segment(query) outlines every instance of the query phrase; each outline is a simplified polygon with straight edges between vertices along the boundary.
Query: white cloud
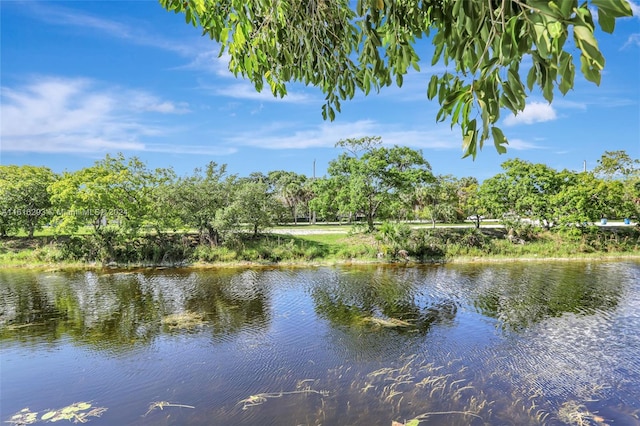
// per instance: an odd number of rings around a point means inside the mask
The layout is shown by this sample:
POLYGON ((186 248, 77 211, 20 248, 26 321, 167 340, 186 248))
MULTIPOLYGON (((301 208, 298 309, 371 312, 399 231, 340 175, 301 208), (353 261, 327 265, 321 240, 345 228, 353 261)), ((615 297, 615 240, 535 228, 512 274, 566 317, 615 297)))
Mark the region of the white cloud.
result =
POLYGON ((230 78, 235 78, 234 74, 229 69, 230 55, 226 52, 220 56, 212 50, 202 52, 198 52, 190 63, 176 68, 177 69, 184 69, 205 71, 217 75, 215 76, 230 78))
POLYGON ((296 123, 273 123, 269 126, 253 131, 239 134, 226 140, 229 144, 260 147, 266 149, 296 149, 319 148, 333 148, 339 140, 349 138, 357 138, 375 135, 381 136, 385 145, 400 145, 409 146, 420 149, 461 149, 461 138, 457 130, 451 130, 446 126, 442 126, 432 129, 415 129, 403 130, 399 126, 377 123, 371 120, 360 120, 355 122, 333 123, 323 123, 317 126, 298 129, 296 123))
POLYGON ((587 110, 588 104, 589 103, 584 102, 580 102, 565 100, 567 99, 560 99, 554 100, 554 105, 559 108, 574 109, 583 110, 587 110))
POLYGON ((640 19, 640 4, 636 3, 632 0, 628 0, 631 8, 632 10, 633 16, 639 19, 640 19))
POLYGON ((41 77, 21 87, 14 88, 4 87, 0 91, 3 123, 0 133, 3 152, 46 152, 50 153, 71 152, 81 153, 115 151, 148 150, 142 140, 147 137, 155 137, 163 135, 169 131, 168 127, 155 124, 149 120, 155 115, 184 113, 189 110, 186 104, 175 104, 145 92, 125 89, 118 87, 102 87, 98 82, 81 78, 65 78, 41 77))
POLYGON ((175 154, 200 155, 214 156, 225 155, 229 155, 237 152, 237 149, 233 147, 225 147, 201 145, 188 145, 166 144, 145 144, 143 148, 139 151, 162 153, 175 154))
POLYGON ((520 124, 531 124, 555 120, 557 116, 556 112, 551 105, 541 102, 533 102, 526 105, 524 111, 523 111, 517 115, 509 115, 504 121, 504 126, 512 126, 520 124))
POLYGON ((148 46, 174 52, 186 56, 195 55, 197 47, 190 43, 186 44, 167 39, 160 34, 152 34, 146 31, 142 27, 88 14, 71 9, 58 6, 51 6, 50 2, 33 1, 25 3, 29 8, 29 12, 32 16, 50 24, 87 29, 139 45, 148 46))
POLYGON ((546 149, 545 147, 529 142, 520 139, 514 138, 516 139, 508 139, 508 143, 507 148, 509 150, 517 150, 519 151, 537 149, 546 149))
POLYGON ((627 40, 621 49, 624 49, 631 46, 640 46, 640 33, 632 33, 627 39, 627 40))
POLYGON ((273 123, 256 131, 242 133, 227 139, 227 142, 238 145, 254 146, 267 149, 292 149, 325 148, 334 147, 336 142, 345 138, 358 138, 373 134, 375 130, 375 124, 367 119, 355 122, 345 123, 323 123, 315 127, 304 129, 295 129, 296 125, 292 123, 273 123))

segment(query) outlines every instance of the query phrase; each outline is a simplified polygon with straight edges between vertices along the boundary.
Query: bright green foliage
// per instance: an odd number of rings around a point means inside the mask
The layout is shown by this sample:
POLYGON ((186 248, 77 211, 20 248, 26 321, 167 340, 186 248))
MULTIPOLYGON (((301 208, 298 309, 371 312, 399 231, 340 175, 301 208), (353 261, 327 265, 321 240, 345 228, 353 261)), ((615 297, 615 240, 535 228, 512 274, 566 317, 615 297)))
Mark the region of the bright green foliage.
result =
POLYGON ((482 203, 494 216, 499 217, 505 214, 513 214, 539 221, 541 225, 547 228, 551 227, 554 221, 555 213, 550 199, 561 191, 563 184, 563 178, 553 169, 543 164, 535 164, 517 159, 505 161, 501 167, 506 171, 485 181, 480 188, 480 196, 482 203))
POLYGON ((49 194, 46 189, 56 180, 56 176, 49 168, 26 165, 22 166, 11 165, 7 166, 0 166, 0 236, 5 236, 22 228, 31 238, 35 230, 40 229, 44 223, 51 218, 52 212, 49 194))
POLYGON ((512 0, 508 1, 492 0, 463 1, 459 0, 334 0, 259 0, 250 2, 238 0, 159 0, 164 9, 185 14, 186 22, 198 27, 221 46, 220 54, 227 52, 230 57, 230 70, 251 80, 259 92, 267 82, 274 96, 286 96, 288 82, 298 82, 319 87, 326 96, 322 111, 324 118, 334 119, 341 106, 340 101, 352 98, 358 90, 366 94, 392 84, 402 85, 403 77, 411 69, 419 70, 420 58, 416 50, 417 39, 428 36, 435 48, 430 64, 451 64, 446 72, 432 76, 427 86, 428 99, 437 98, 441 106, 436 120, 442 121, 450 117, 452 125, 461 125, 464 155, 474 157, 485 141, 491 138, 498 152, 505 152, 506 138, 496 124, 504 107, 515 114, 524 110, 527 91, 538 85, 547 101, 552 102, 556 88, 564 95, 574 86, 576 59, 573 55, 579 54, 580 70, 587 80, 599 84, 605 61, 594 35, 595 27, 592 10, 597 10, 599 25, 604 32, 612 33, 616 18, 633 15, 627 0, 512 0), (526 56, 533 60, 523 84, 520 66, 526 56), (565 43, 572 32, 573 45, 565 43))
POLYGON ((617 151, 606 151, 598 161, 598 165, 594 170, 595 174, 601 176, 607 180, 616 180, 621 182, 623 187, 622 202, 619 213, 619 217, 632 218, 640 218, 640 159, 635 159, 631 157, 623 150, 617 151))
POLYGON ((640 159, 633 159, 623 150, 616 151, 605 151, 604 153, 598 161, 598 166, 594 169, 594 173, 602 176, 607 179, 621 179, 625 181, 636 179, 640 179, 640 159))
POLYGON ((231 228, 244 225, 249 227, 255 236, 262 230, 267 227, 273 225, 275 214, 278 208, 278 202, 269 190, 269 186, 267 182, 261 180, 245 179, 240 180, 233 189, 233 203, 221 212, 226 223, 230 224, 231 228))
POLYGON ((230 204, 233 196, 231 189, 236 176, 227 176, 226 165, 219 165, 214 162, 210 162, 204 171, 200 169, 196 169, 193 175, 179 179, 167 186, 160 196, 165 207, 164 213, 169 216, 173 211, 179 225, 198 229, 202 237, 214 246, 220 243, 220 224, 216 219, 221 209, 230 204))
POLYGON ((458 180, 452 176, 437 176, 434 181, 424 186, 417 187, 415 193, 417 213, 419 217, 430 220, 435 229, 436 221, 455 222, 458 218, 458 207, 459 203, 458 194, 458 180))
POLYGON ((348 214, 349 212, 344 212, 340 210, 341 206, 349 205, 346 198, 347 193, 338 190, 346 184, 346 180, 342 177, 336 176, 335 177, 315 179, 310 185, 310 189, 312 197, 309 203, 310 208, 317 213, 318 217, 326 221, 334 221, 338 220, 341 214, 348 214))
POLYGON ((150 170, 135 156, 127 161, 121 153, 114 157, 107 155, 104 160, 97 161, 94 166, 71 173, 65 173, 60 179, 50 186, 51 200, 55 208, 56 214, 54 221, 61 231, 74 232, 81 226, 91 224, 98 233, 108 224, 116 224, 121 230, 134 234, 145 224, 155 227, 162 220, 163 212, 159 211, 155 202, 158 198, 158 188, 173 178, 172 172, 164 169, 150 170))
POLYGON ((306 184, 307 180, 306 176, 292 172, 280 170, 269 172, 268 179, 275 191, 275 195, 288 210, 294 223, 297 223, 298 215, 307 213, 305 206, 308 202, 310 197, 310 193, 306 184))
POLYGON ((339 211, 365 215, 369 230, 374 230, 374 218, 378 217, 381 208, 390 205, 404 194, 412 193, 414 187, 431 181, 433 177, 429 163, 424 159, 421 152, 405 147, 396 146, 389 148, 379 146, 382 140, 378 137, 367 137, 359 139, 349 139, 341 141, 337 145, 347 148, 349 152, 342 153, 337 159, 330 162, 328 170, 330 176, 337 181, 338 185, 333 186, 338 192, 335 198, 339 211))
POLYGON ((394 257, 398 256, 400 250, 407 250, 409 238, 411 235, 411 228, 405 223, 399 223, 383 222, 380 227, 377 236, 376 234, 376 239, 382 242, 381 251, 382 254, 394 257))
POLYGON ((565 171, 561 173, 564 182, 563 189, 549 200, 556 211, 559 223, 567 225, 578 226, 589 225, 607 217, 618 217, 619 213, 622 208, 624 189, 621 181, 611 181, 599 179, 592 173, 585 172, 577 173, 565 171))

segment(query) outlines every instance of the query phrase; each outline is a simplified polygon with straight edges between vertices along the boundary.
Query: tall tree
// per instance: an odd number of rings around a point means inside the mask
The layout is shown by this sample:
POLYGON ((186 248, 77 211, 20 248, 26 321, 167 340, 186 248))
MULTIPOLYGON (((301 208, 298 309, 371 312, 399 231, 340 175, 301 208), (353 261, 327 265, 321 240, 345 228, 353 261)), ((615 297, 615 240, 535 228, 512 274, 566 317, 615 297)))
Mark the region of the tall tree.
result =
POLYGON ((550 205, 555 209, 558 220, 562 225, 581 226, 585 224, 592 224, 604 217, 612 217, 623 208, 623 198, 624 190, 621 181, 600 179, 590 172, 577 173, 569 171, 564 171, 559 174, 564 182, 561 190, 550 199, 550 205))
POLYGON ((363 214, 366 219, 369 230, 374 230, 374 220, 384 205, 389 205, 403 193, 411 193, 415 186, 431 181, 433 177, 429 163, 424 158, 421 152, 405 147, 396 146, 389 148, 381 146, 381 137, 365 137, 358 139, 348 139, 340 141, 337 145, 346 148, 348 152, 341 154, 337 159, 330 162, 328 171, 331 176, 340 180, 343 186, 338 189, 342 196, 337 197, 337 201, 343 203, 342 210, 363 214))
POLYGON ((51 216, 52 212, 48 188, 58 177, 47 167, 9 165, 0 167, 0 235, 4 236, 18 228, 22 228, 29 236, 33 237, 35 230, 39 229, 51 216))
POLYGON ((436 119, 440 121, 450 117, 452 125, 460 124, 465 154, 474 156, 485 141, 492 138, 498 152, 504 152, 507 141, 500 129, 496 127, 503 107, 516 114, 524 110, 527 95, 520 66, 526 56, 532 61, 525 81, 529 92, 538 85, 547 101, 552 102, 556 87, 563 95, 573 88, 576 62, 575 54, 579 54, 580 70, 587 80, 599 84, 605 61, 595 37, 594 14, 596 10, 600 28, 606 33, 613 33, 616 18, 633 15, 628 0, 549 1, 545 0, 477 1, 445 0, 432 1, 422 0, 333 0, 262 0, 249 2, 238 0, 159 0, 166 10, 185 13, 186 22, 198 27, 221 46, 220 54, 227 52, 230 57, 229 67, 233 74, 248 77, 260 92, 266 82, 275 96, 286 96, 288 82, 298 82, 319 87, 326 96, 322 111, 324 117, 333 120, 342 100, 351 99, 358 90, 366 94, 394 82, 400 86, 410 69, 419 70, 418 40, 427 36, 435 48, 430 65, 453 63, 443 72, 434 74, 428 83, 427 94, 430 99, 437 97, 441 107, 436 119), (573 47, 566 42, 573 34, 573 47))
POLYGON ((548 228, 552 226, 554 217, 554 212, 550 199, 562 189, 562 179, 555 170, 543 164, 536 164, 518 159, 507 160, 502 165, 504 172, 486 180, 480 190, 486 207, 496 215, 501 215, 508 213, 537 220, 543 227, 548 228))
POLYGON ((594 170, 595 173, 609 179, 617 179, 628 180, 633 178, 640 179, 640 159, 635 159, 630 156, 623 150, 616 151, 605 151, 604 153, 598 161, 598 164, 594 170))
POLYGON ((299 174, 292 172, 280 170, 269 172, 268 178, 274 188, 276 196, 288 210, 294 223, 297 224, 297 219, 300 212, 308 213, 303 209, 308 199, 308 192, 305 186, 307 179, 305 175, 299 174))
POLYGON ((423 186, 417 187, 415 195, 416 199, 416 207, 419 217, 429 219, 435 229, 436 221, 452 221, 457 219, 457 208, 459 204, 457 190, 457 179, 450 175, 446 176, 437 176, 433 182, 423 186))
POLYGON ((233 201, 223 212, 226 221, 235 225, 235 227, 244 225, 251 229, 253 236, 257 236, 261 230, 272 225, 278 209, 277 202, 273 194, 269 189, 269 184, 263 181, 259 181, 249 178, 239 179, 233 190, 233 201))
POLYGON ((126 158, 120 153, 115 156, 108 155, 102 160, 96 162, 93 166, 70 173, 64 173, 62 177, 50 186, 51 199, 56 209, 57 215, 54 219, 61 230, 72 232, 87 224, 91 224, 98 234, 111 222, 121 230, 135 235, 144 223, 154 226, 161 220, 162 212, 156 208, 157 190, 158 186, 172 179, 173 174, 171 170, 162 169, 150 170, 136 157, 126 158))
POLYGON ((179 223, 183 226, 196 228, 199 232, 202 241, 208 241, 213 246, 220 244, 221 232, 221 224, 216 220, 221 210, 231 203, 233 195, 232 189, 236 176, 228 175, 225 164, 219 165, 215 162, 210 162, 204 170, 199 168, 190 176, 178 179, 166 188, 161 197, 168 210, 176 213, 179 223))

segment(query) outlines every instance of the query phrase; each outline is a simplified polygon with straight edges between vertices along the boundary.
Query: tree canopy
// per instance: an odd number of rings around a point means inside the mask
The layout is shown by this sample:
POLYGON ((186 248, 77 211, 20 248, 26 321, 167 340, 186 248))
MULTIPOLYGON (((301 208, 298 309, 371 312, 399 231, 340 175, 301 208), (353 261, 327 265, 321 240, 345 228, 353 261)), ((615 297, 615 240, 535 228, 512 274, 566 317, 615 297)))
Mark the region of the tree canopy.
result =
POLYGON ((434 47, 430 65, 444 63, 448 70, 431 76, 427 89, 428 99, 437 98, 441 107, 436 119, 441 122, 450 117, 452 127, 459 124, 462 132, 464 155, 474 157, 488 139, 492 139, 498 152, 506 152, 507 139, 496 124, 504 107, 515 114, 524 110, 527 92, 538 86, 547 101, 552 102, 556 88, 564 95, 574 86, 576 61, 573 54, 579 54, 580 70, 586 79, 599 85, 605 62, 595 37, 594 11, 603 32, 613 33, 616 18, 633 15, 627 0, 511 0, 462 1, 458 0, 261 0, 249 2, 237 0, 159 0, 164 9, 185 14, 186 22, 200 28, 221 46, 220 54, 228 53, 232 73, 248 78, 260 92, 266 82, 275 96, 285 96, 289 82, 298 82, 319 87, 326 96, 321 114, 332 121, 341 108, 341 101, 352 98, 358 91, 368 94, 394 82, 401 87, 404 77, 412 68, 419 71, 422 59, 417 52, 418 39, 429 38, 434 47), (525 57, 532 59, 529 71, 519 69, 525 57), (573 38, 573 46, 566 42, 571 34, 573 38))

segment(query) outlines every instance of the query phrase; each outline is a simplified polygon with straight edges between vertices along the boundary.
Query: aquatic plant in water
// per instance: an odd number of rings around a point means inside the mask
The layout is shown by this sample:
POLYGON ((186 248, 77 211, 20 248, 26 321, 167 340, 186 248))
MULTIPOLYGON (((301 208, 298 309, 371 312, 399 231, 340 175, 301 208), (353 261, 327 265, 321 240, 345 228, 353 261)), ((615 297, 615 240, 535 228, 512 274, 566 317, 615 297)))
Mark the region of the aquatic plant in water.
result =
POLYGON ((286 395, 301 394, 309 394, 313 393, 318 394, 325 397, 329 395, 329 391, 320 391, 308 388, 292 391, 286 391, 274 393, 262 393, 254 395, 249 396, 249 397, 239 401, 238 404, 242 404, 242 410, 245 410, 251 407, 263 404, 269 399, 274 398, 280 398, 286 395))
POLYGON ((164 407, 177 407, 194 409, 195 407, 194 406, 182 404, 172 403, 165 401, 157 401, 151 403, 148 410, 144 415, 145 416, 157 408, 163 411, 164 407))
POLYGON ((108 409, 104 407, 93 407, 91 403, 87 402, 77 402, 60 409, 46 410, 38 420, 38 412, 32 412, 29 408, 25 408, 11 417, 11 418, 5 422, 19 426, 33 424, 39 420, 45 422, 56 422, 62 420, 72 421, 75 423, 86 423, 90 417, 99 417, 108 409))
POLYGON ((204 314, 188 311, 180 313, 172 314, 167 316, 162 319, 162 324, 168 326, 169 330, 181 329, 185 329, 190 330, 199 327, 203 326, 207 322, 204 318, 204 314))

